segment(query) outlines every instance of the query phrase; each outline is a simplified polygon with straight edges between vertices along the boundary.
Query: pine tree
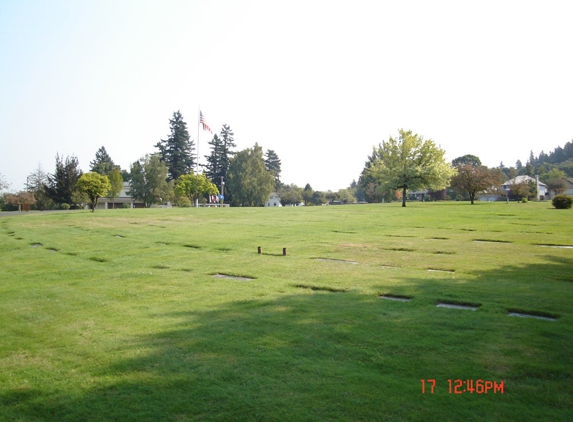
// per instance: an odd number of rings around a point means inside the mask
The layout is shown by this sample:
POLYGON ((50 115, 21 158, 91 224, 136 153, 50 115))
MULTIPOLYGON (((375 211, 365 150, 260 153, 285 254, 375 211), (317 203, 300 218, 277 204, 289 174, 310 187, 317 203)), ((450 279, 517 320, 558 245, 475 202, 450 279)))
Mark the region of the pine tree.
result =
MULTIPOLYGON (((235 154, 232 148, 236 147, 233 136, 234 135, 229 125, 224 124, 219 136, 214 135, 212 140, 209 143, 211 150, 211 154, 205 157, 207 161, 206 170, 206 174, 210 181, 218 186, 220 185, 222 176, 226 181, 228 173, 231 159, 235 154)), ((231 196, 228 191, 226 195, 226 200, 231 201, 231 196)))
POLYGON ((180 176, 191 172, 195 162, 193 152, 195 148, 194 143, 190 138, 187 128, 187 124, 184 121, 180 111, 173 112, 173 118, 169 120, 171 133, 169 137, 165 140, 161 140, 155 146, 159 151, 161 161, 165 162, 168 170, 167 181, 175 180, 180 176))
POLYGON ((266 170, 272 173, 274 177, 275 183, 275 190, 280 189, 281 185, 280 177, 281 169, 281 161, 275 151, 271 150, 267 150, 265 154, 265 164, 266 170))
POLYGON ((77 157, 73 156, 67 157, 64 162, 58 153, 56 156, 56 170, 54 174, 49 174, 47 184, 44 184, 44 189, 47 195, 57 204, 63 204, 65 203, 70 205, 74 203, 72 197, 76 190, 76 185, 79 178, 82 174, 77 157))
POLYGON ((116 167, 113 161, 107 152, 104 146, 103 146, 98 149, 94 160, 90 162, 90 168, 91 172, 96 172, 102 175, 108 175, 112 169, 116 167))

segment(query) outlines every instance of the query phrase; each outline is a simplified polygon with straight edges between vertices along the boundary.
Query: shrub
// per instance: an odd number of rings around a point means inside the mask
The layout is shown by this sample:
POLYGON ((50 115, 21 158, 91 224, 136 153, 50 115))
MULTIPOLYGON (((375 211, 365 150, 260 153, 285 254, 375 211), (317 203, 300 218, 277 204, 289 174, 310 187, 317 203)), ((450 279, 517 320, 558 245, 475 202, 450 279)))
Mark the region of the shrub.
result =
POLYGON ((572 207, 573 201, 573 197, 566 195, 562 194, 554 197, 552 201, 552 205, 557 209, 569 209, 572 207))
POLYGON ((524 196, 521 200, 522 203, 527 203, 528 201, 529 200, 525 197, 524 196))
POLYGON ((68 210, 70 209, 70 205, 66 203, 62 203, 60 206, 61 209, 64 210, 68 210))

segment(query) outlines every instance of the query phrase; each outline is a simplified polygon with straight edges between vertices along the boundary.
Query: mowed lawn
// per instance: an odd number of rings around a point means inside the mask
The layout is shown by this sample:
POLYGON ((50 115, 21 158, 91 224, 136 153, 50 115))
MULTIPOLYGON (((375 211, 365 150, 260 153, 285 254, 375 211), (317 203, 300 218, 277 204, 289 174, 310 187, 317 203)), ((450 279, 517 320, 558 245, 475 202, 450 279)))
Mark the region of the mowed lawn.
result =
POLYGON ((572 421, 573 413, 573 249, 549 246, 573 246, 573 210, 554 210, 546 203, 409 203, 405 209, 396 204, 268 208, 112 210, 15 214, 0 213, 0 421, 13 421, 572 421), (473 305, 477 310, 436 307, 438 303, 473 305), (508 316, 509 311, 547 317, 543 319, 508 316), (251 280, 215 277, 215 273, 247 278, 251 280), (412 299, 408 301, 386 300, 383 295, 412 299))

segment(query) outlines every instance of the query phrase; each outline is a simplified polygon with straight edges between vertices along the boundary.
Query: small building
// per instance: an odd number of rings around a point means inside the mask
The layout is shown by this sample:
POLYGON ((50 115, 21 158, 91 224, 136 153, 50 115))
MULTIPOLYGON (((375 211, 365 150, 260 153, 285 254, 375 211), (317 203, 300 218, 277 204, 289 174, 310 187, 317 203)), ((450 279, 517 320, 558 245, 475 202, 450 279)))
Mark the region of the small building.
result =
POLYGON ((279 196, 276 192, 272 192, 269 199, 265 204, 265 207, 276 207, 274 206, 282 207, 281 200, 279 196))
MULTIPOLYGON (((145 204, 142 202, 134 199, 127 193, 130 191, 131 187, 129 182, 123 182, 122 188, 118 197, 113 200, 109 198, 103 197, 99 199, 96 209, 103 209, 126 208, 144 208, 145 204)), ((89 205, 86 205, 85 209, 89 209, 89 205)))

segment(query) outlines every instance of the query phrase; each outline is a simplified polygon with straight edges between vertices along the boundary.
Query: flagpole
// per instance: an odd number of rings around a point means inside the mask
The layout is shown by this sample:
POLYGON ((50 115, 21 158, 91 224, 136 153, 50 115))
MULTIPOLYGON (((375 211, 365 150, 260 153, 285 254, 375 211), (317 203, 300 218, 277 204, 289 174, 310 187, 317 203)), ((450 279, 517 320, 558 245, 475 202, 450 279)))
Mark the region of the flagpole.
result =
POLYGON ((200 105, 199 107, 198 113, 198 117, 197 134, 198 134, 197 139, 197 155, 196 168, 196 172, 198 175, 199 165, 199 145, 200 127, 200 105))

